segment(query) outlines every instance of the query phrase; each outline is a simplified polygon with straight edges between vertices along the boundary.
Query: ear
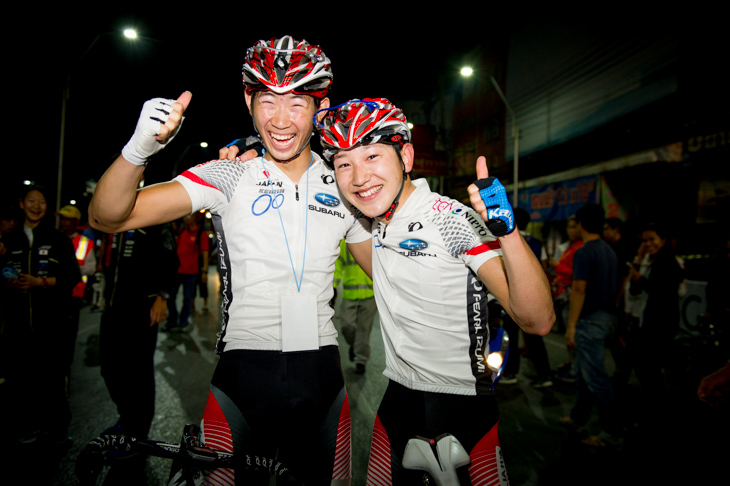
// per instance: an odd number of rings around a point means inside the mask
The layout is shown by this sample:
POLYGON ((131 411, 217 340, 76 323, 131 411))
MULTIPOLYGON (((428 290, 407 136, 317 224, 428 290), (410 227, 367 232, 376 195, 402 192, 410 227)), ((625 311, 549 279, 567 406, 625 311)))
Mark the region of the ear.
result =
MULTIPOLYGON (((321 110, 326 109, 330 107, 330 101, 328 97, 326 97, 321 100, 318 110, 321 110)), ((327 114, 326 112, 322 112, 317 114, 317 122, 320 123, 325 115, 327 114)))
POLYGON ((412 171, 415 156, 413 144, 408 143, 404 144, 401 150, 401 155, 403 160, 405 173, 408 173, 412 171))
POLYGON ((249 90, 245 90, 244 93, 245 100, 249 111, 249 113, 253 118, 252 108, 251 106, 253 97, 251 91, 249 90))

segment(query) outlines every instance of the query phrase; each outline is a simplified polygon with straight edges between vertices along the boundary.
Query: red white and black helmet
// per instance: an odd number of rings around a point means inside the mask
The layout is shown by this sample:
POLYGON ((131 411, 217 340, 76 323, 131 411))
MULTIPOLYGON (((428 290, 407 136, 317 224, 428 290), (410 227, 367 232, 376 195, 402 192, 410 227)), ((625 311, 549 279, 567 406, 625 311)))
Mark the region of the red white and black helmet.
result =
POLYGON ((242 72, 244 84, 248 90, 270 90, 279 94, 291 92, 295 94, 308 95, 318 98, 324 98, 327 94, 333 78, 330 61, 318 45, 311 45, 304 40, 298 41, 288 35, 278 39, 272 39, 268 41, 260 40, 252 47, 248 49, 242 72))
POLYGON ((323 147, 325 159, 329 162, 338 150, 351 148, 358 144, 379 143, 395 144, 402 145, 410 142, 411 132, 407 125, 406 117, 401 110, 384 98, 366 98, 362 100, 352 100, 332 108, 319 111, 328 111, 321 123, 315 124, 320 130, 320 140, 323 147))

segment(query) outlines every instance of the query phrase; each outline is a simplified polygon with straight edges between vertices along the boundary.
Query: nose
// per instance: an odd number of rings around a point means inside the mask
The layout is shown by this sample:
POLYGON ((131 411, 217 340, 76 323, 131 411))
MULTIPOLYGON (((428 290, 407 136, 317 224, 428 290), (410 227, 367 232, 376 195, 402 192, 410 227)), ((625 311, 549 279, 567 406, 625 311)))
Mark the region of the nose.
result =
POLYGON ((288 111, 281 106, 277 106, 271 119, 271 123, 275 128, 280 129, 289 128, 291 119, 290 117, 288 111))
POLYGON ((360 164, 355 163, 353 165, 352 184, 359 187, 365 185, 369 181, 370 177, 370 173, 368 169, 360 164))

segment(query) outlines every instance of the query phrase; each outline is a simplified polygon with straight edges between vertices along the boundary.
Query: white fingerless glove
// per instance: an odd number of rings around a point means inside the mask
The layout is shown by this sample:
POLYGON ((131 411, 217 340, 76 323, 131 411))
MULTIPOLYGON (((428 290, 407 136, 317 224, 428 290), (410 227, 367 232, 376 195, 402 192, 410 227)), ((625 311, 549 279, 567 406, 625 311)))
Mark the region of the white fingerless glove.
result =
POLYGON ((154 98, 144 103, 134 134, 122 150, 122 155, 124 159, 135 165, 146 165, 150 157, 160 151, 174 138, 182 124, 183 119, 178 127, 167 139, 164 143, 159 142, 154 138, 159 134, 160 128, 167 120, 172 110, 172 105, 176 100, 160 98, 154 98))

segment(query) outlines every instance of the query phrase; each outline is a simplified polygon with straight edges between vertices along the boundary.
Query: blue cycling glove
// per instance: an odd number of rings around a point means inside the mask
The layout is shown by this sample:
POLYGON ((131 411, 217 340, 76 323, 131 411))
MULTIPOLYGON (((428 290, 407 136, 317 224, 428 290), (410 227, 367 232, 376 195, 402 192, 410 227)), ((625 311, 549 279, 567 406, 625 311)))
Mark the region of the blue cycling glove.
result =
POLYGON ((264 147, 261 140, 258 136, 250 136, 246 138, 241 138, 237 139, 230 143, 225 146, 228 147, 235 145, 239 148, 239 154, 242 154, 252 149, 256 150, 258 156, 262 156, 264 147))
POLYGON ((489 177, 485 179, 480 179, 474 182, 479 190, 479 193, 486 206, 488 218, 486 222, 487 227, 495 236, 499 237, 504 236, 514 231, 515 227, 513 210, 507 198, 506 191, 504 187, 498 179, 494 177, 489 177))

